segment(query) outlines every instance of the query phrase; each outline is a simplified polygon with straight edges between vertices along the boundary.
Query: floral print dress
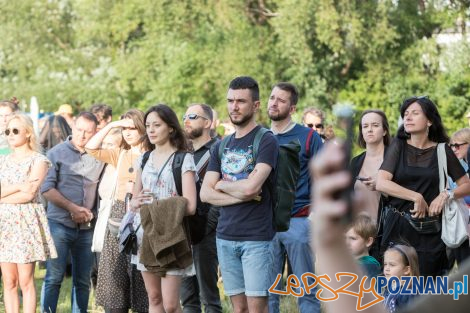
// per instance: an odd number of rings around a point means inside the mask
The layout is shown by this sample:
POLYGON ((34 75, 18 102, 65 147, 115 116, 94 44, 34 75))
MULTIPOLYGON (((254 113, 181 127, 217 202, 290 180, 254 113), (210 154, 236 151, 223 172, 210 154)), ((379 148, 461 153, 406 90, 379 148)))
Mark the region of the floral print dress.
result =
MULTIPOLYGON (((23 264, 38 261, 43 261, 50 258, 57 258, 57 253, 49 229, 45 210, 39 199, 39 189, 31 202, 22 204, 14 204, 0 203, 0 262, 15 263, 19 263, 23 264)), ((33 153, 30 157, 19 161, 14 160, 10 155, 0 155, 0 178, 2 185, 9 184, 16 184, 26 182, 33 166, 37 162, 45 162, 50 165, 49 160, 41 154, 37 153, 33 153)))

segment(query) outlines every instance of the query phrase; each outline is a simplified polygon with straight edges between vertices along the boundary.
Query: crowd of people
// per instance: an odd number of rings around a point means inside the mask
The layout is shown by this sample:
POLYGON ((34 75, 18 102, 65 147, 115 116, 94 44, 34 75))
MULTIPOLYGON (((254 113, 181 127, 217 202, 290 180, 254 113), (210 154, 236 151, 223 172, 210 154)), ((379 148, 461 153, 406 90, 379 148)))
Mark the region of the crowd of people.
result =
MULTIPOLYGON (((348 171, 341 172, 344 155, 324 112, 316 108, 305 109, 300 125, 294 119, 299 93, 294 84, 283 82, 274 84, 266 104, 271 130, 265 133, 255 121, 261 106, 258 83, 252 77, 240 76, 230 82, 227 93, 227 111, 233 131, 223 139, 215 132, 217 115, 208 104, 197 103, 189 104, 181 122, 170 106, 163 104, 152 105, 146 112, 129 109, 118 120, 112 121, 112 107, 97 103, 74 117, 71 106, 63 104, 54 115, 45 119, 37 136, 31 118, 19 111, 16 99, 0 101, 0 260, 6 313, 18 312, 22 301, 23 312, 36 312, 35 265, 39 260, 47 263, 39 304, 41 312, 56 312, 61 286, 69 264, 72 268, 71 312, 87 312, 91 287, 95 288, 96 302, 106 313, 139 312, 222 312, 218 281, 221 274, 225 296, 230 296, 233 312, 280 312, 280 295, 267 291, 285 269, 299 278, 305 273, 364 272, 368 277, 441 276, 449 272, 456 262, 460 266, 470 255, 468 238, 459 248, 448 249, 441 239, 441 230, 421 234, 411 223, 424 217, 438 224, 447 199, 464 198, 470 209, 470 181, 467 175, 470 128, 463 128, 448 138, 436 105, 427 97, 410 97, 403 102, 399 111, 404 123, 393 137, 386 115, 380 109, 362 111, 358 125, 358 145, 365 151, 350 161, 348 171), (288 230, 279 232, 274 225, 275 190, 281 147, 292 142, 298 144, 298 177, 288 230), (360 199, 356 216, 346 224, 338 222, 346 206, 332 195, 340 188, 353 191, 360 199), (436 146, 444 142, 449 176, 448 189, 439 191, 439 167, 436 146), (123 251, 122 233, 129 228, 135 238, 135 249, 123 251)), ((301 313, 322 312, 315 288, 297 299, 301 313)), ((399 297, 384 290, 385 307, 390 313, 414 301, 414 297, 399 297)), ((346 301, 335 305, 355 305, 346 301)), ((283 289, 281 280, 275 289, 283 289)))

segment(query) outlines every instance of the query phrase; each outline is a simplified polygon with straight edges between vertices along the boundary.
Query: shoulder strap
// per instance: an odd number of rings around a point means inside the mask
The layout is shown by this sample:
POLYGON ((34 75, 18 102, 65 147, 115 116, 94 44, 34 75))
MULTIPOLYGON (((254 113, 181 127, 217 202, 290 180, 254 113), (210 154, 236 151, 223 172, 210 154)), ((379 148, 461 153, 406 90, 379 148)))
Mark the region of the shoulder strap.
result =
POLYGON ((141 165, 141 170, 143 170, 149 158, 151 151, 146 151, 143 155, 141 165))
POLYGON ((270 132, 271 131, 263 127, 260 127, 260 128, 255 135, 253 143, 253 156, 255 163, 259 150, 259 148, 262 137, 268 132, 270 132))
POLYGON ((209 161, 210 157, 210 150, 207 150, 203 156, 201 158, 196 165, 196 170, 198 174, 199 174, 202 168, 204 168, 209 161))
POLYGON ((311 141, 314 131, 313 129, 310 129, 309 133, 307 137, 306 144, 306 154, 309 159, 311 157, 311 153, 310 149, 311 141))
POLYGON ((187 152, 176 152, 174 156, 172 167, 173 172, 173 176, 178 195, 182 196, 182 166, 185 156, 187 152))
POLYGON ((437 147, 438 164, 439 172, 439 187, 440 191, 442 191, 446 189, 447 185, 447 176, 448 178, 447 170, 447 158, 445 148, 446 143, 439 143, 437 147))
POLYGON ((230 134, 232 135, 226 136, 221 140, 218 151, 219 160, 221 161, 222 159, 223 154, 226 146, 231 139, 234 134, 230 134))

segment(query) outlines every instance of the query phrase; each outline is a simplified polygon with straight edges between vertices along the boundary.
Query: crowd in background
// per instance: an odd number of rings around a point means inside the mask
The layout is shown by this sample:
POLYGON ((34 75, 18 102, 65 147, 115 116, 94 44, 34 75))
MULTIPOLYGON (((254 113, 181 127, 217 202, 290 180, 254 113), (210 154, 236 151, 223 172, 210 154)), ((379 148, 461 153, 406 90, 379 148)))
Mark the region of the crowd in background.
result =
MULTIPOLYGON (((46 261, 46 273, 41 291, 40 312, 56 312, 61 287, 68 264, 72 267, 72 289, 71 308, 73 312, 87 312, 91 286, 96 289, 96 303, 110 313, 129 312, 222 312, 218 282, 221 274, 225 294, 230 297, 234 312, 280 312, 279 296, 267 291, 285 269, 299 277, 320 265, 320 272, 352 267, 349 258, 340 259, 343 254, 352 255, 355 263, 369 276, 439 276, 447 274, 456 262, 459 267, 470 255, 469 239, 456 248, 448 248, 441 239, 441 230, 423 234, 414 228, 411 221, 422 218, 433 219, 438 225, 446 200, 462 198, 470 206, 469 156, 470 128, 462 128, 449 137, 436 106, 429 97, 410 97, 401 104, 400 113, 404 123, 392 135, 385 112, 373 109, 362 112, 358 125, 358 144, 364 151, 348 163, 349 173, 330 174, 344 156, 336 151, 341 145, 323 111, 312 107, 305 110, 300 124, 293 120, 299 95, 294 84, 281 82, 274 85, 265 104, 260 101, 258 84, 253 78, 242 76, 230 81, 227 93, 227 120, 224 134, 217 134, 218 115, 210 106, 200 103, 189 104, 181 121, 169 105, 153 105, 145 112, 132 108, 113 121, 112 108, 105 104, 95 104, 87 111, 74 115, 70 104, 61 105, 55 114, 42 120, 39 135, 35 132, 31 118, 19 111, 16 99, 0 101, 0 260, 6 312, 18 312, 21 300, 24 312, 36 312, 35 263, 46 261), (288 231, 276 231, 272 207, 276 205, 275 189, 281 148, 292 142, 298 143, 299 173, 288 231), (358 216, 341 228, 329 220, 337 209, 325 214, 329 204, 324 198, 333 186, 348 186, 362 197, 358 216), (447 190, 439 190, 438 143, 444 143, 449 177, 447 190), (325 143, 333 153, 317 162, 317 175, 323 182, 318 187, 309 170, 309 162, 321 152, 325 143), (127 253, 122 251, 120 236, 127 227, 135 236, 135 249, 127 253), (255 122, 261 105, 266 105, 270 123, 270 133, 255 122), (311 238, 319 248, 310 249, 311 238)), ((320 312, 320 303, 313 290, 298 299, 299 312, 320 312)), ((384 289, 386 310, 392 312, 413 301, 413 297, 399 297, 384 289)))

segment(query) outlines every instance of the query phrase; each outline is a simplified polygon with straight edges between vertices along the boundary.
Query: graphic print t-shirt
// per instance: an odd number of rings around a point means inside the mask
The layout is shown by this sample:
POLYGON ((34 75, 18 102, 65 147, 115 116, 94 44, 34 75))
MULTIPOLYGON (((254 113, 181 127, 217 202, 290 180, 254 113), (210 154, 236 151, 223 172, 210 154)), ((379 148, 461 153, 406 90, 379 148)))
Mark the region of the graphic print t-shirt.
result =
POLYGON ((254 160, 253 151, 253 144, 254 138, 260 126, 256 126, 250 133, 241 138, 236 138, 233 134, 226 146, 221 161, 218 157, 220 142, 214 145, 211 150, 211 157, 208 168, 208 171, 218 172, 224 181, 236 181, 247 179, 249 175, 255 167, 257 163, 264 163, 268 165, 273 169, 262 187, 261 197, 261 201, 253 200, 234 205, 225 206, 220 208, 220 215, 217 230, 217 237, 225 240, 240 241, 267 241, 272 240, 275 230, 273 225, 272 204, 272 199, 269 191, 268 182, 274 187, 274 169, 276 168, 278 155, 278 143, 274 136, 270 133, 266 133, 261 140, 256 160, 254 160))

